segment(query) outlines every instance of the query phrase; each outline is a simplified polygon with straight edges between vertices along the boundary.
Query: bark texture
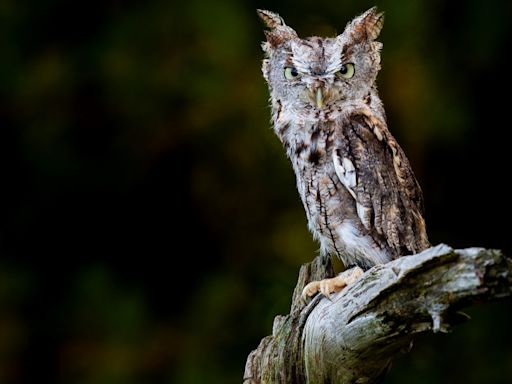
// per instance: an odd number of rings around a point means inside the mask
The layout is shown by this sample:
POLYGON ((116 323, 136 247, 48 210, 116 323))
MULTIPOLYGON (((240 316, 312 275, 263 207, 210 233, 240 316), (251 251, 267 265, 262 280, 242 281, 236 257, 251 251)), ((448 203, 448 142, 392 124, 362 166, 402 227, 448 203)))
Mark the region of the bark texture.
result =
POLYGON ((272 335, 265 337, 256 350, 252 351, 248 357, 244 374, 244 384, 265 383, 376 383, 385 375, 392 360, 398 353, 409 352, 413 337, 423 332, 446 332, 453 326, 465 321, 469 317, 458 310, 478 302, 486 302, 509 297, 512 292, 512 261, 499 251, 479 248, 456 250, 441 244, 416 255, 403 257, 383 265, 376 266, 366 272, 357 282, 332 297, 330 301, 319 294, 307 303, 301 301, 300 294, 304 285, 310 281, 333 276, 331 264, 318 259, 301 267, 298 282, 294 292, 290 315, 278 316, 274 319, 272 335))

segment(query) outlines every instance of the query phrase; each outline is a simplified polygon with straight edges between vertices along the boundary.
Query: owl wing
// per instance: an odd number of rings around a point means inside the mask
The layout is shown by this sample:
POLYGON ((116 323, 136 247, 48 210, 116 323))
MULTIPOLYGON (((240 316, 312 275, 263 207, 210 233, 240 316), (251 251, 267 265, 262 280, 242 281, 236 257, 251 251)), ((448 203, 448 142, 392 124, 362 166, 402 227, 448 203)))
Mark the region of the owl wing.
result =
POLYGON ((332 158, 337 176, 355 200, 358 217, 366 229, 386 242, 399 256, 407 252, 415 253, 429 247, 423 217, 423 199, 421 190, 404 153, 387 129, 384 122, 374 117, 369 112, 353 115, 340 125, 335 135, 335 147, 332 158))

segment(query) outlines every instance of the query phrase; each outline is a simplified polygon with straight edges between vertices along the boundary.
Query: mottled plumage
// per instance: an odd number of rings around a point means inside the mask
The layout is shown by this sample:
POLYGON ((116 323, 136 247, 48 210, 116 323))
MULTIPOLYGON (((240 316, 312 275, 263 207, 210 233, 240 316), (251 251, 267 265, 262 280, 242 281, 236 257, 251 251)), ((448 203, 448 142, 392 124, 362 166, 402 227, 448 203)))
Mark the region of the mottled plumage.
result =
POLYGON ((375 41, 383 25, 383 15, 372 8, 349 23, 343 33, 333 38, 312 37, 301 40, 293 29, 287 26, 279 15, 263 10, 257 12, 271 30, 265 32, 267 41, 262 44, 266 57, 263 63, 262 70, 270 91, 274 129, 285 148, 296 175, 297 187, 305 209, 310 230, 320 243, 321 255, 337 255, 347 267, 356 265, 366 269, 376 264, 387 262, 402 255, 419 252, 429 246, 424 223, 422 194, 406 156, 387 128, 383 106, 377 92, 375 81, 380 67, 380 42, 375 41))

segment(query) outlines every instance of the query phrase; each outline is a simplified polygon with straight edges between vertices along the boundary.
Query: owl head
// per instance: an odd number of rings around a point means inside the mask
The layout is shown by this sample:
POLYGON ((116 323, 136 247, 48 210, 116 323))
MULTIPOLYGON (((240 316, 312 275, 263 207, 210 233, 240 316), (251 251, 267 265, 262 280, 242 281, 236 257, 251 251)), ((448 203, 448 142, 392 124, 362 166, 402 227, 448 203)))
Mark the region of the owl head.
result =
POLYGON ((304 118, 312 118, 337 110, 341 110, 346 106, 367 102, 375 88, 375 82, 380 66, 380 51, 382 44, 376 41, 383 25, 383 14, 372 8, 350 22, 341 34, 333 38, 312 37, 303 39, 298 37, 297 33, 277 14, 264 10, 258 10, 258 14, 270 30, 265 31, 266 41, 261 45, 267 57, 263 62, 262 70, 269 87, 273 103, 277 103, 290 114, 304 118))

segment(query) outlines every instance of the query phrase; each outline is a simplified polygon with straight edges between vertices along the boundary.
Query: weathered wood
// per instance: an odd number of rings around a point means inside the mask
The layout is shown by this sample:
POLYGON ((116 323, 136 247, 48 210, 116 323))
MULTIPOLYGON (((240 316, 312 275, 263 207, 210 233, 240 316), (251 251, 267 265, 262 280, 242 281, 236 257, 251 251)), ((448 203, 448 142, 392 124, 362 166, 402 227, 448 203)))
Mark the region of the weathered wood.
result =
POLYGON ((399 353, 409 351, 413 338, 420 333, 429 331, 444 332, 469 318, 457 310, 477 302, 486 302, 509 297, 512 292, 512 261, 499 251, 476 248, 455 250, 445 245, 439 245, 416 255, 403 257, 383 265, 376 266, 369 270, 355 283, 337 294, 332 295, 332 301, 317 294, 307 305, 300 298, 300 291, 310 280, 333 276, 332 266, 318 258, 311 263, 302 266, 294 293, 291 311, 288 316, 277 316, 274 320, 272 336, 266 336, 248 357, 244 374, 244 383, 377 383, 387 371, 392 359, 399 353))

